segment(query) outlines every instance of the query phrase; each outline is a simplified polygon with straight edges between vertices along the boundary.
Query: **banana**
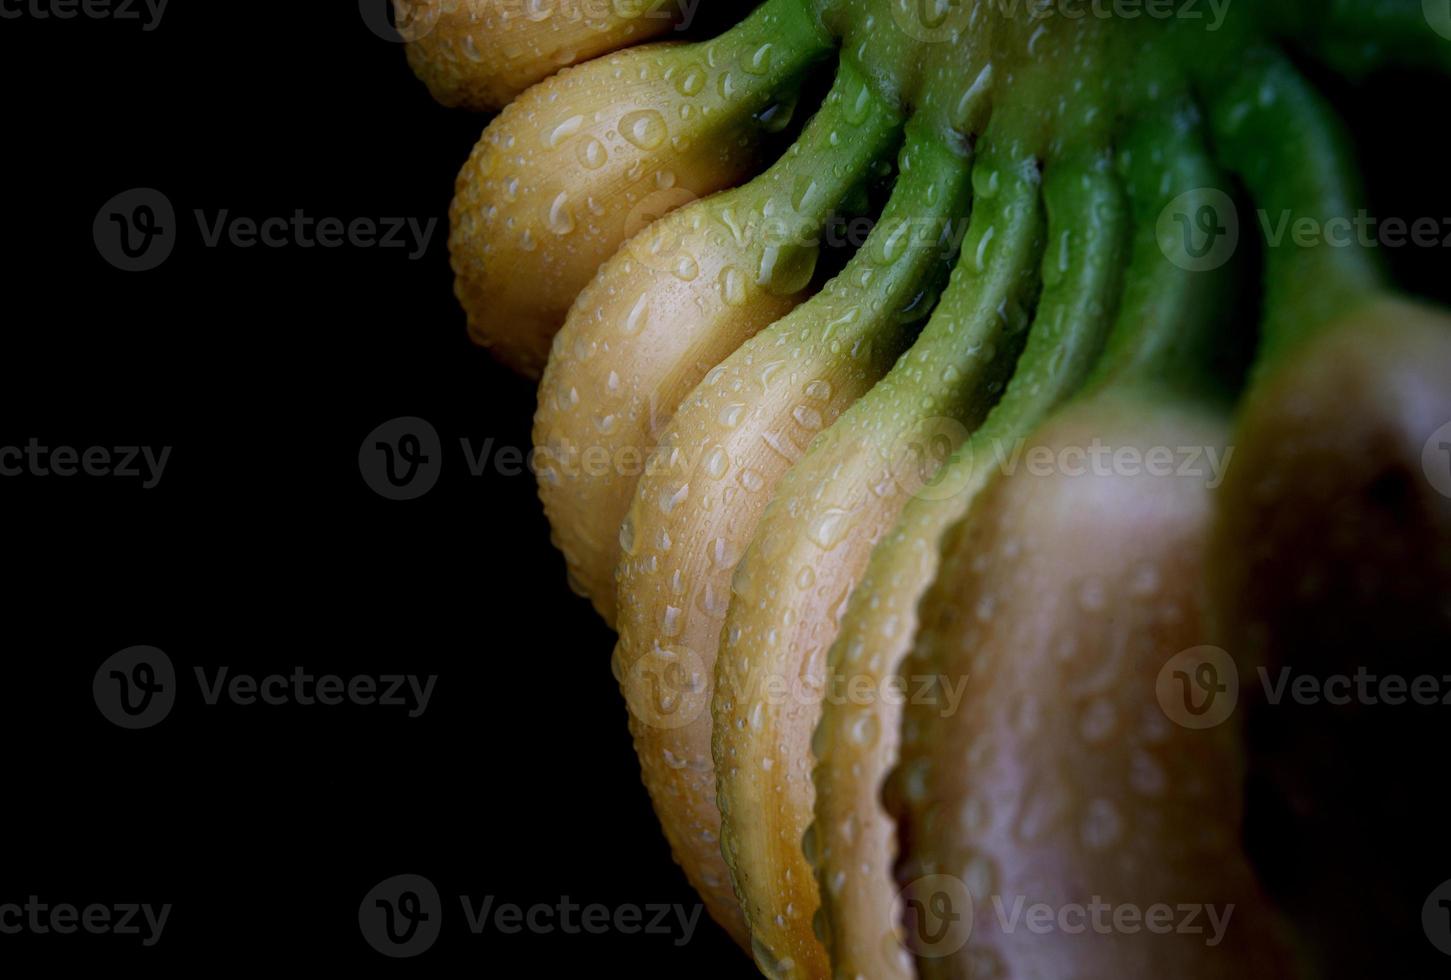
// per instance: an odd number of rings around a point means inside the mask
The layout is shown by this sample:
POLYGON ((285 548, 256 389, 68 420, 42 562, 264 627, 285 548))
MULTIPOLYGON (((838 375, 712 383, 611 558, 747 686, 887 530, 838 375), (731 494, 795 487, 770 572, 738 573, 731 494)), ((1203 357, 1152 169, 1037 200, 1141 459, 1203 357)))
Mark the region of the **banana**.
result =
POLYGON ((962 150, 922 127, 911 127, 900 164, 900 176, 880 223, 840 275, 809 301, 750 340, 713 369, 674 415, 636 489, 622 536, 633 545, 621 558, 618 575, 619 617, 614 669, 631 710, 630 721, 644 781, 677 860, 717 920, 744 946, 749 937, 719 848, 709 702, 716 653, 730 590, 730 576, 777 481, 816 435, 883 376, 932 307, 934 292, 951 267, 950 229, 965 210, 970 168, 962 150))
POLYGON ((656 44, 633 49, 570 68, 527 90, 489 125, 457 178, 449 244, 457 297, 466 312, 470 336, 518 372, 537 378, 573 301, 623 242, 672 209, 741 182, 753 169, 757 144, 766 131, 785 125, 786 111, 770 111, 791 94, 805 69, 828 49, 830 42, 795 0, 773 0, 716 41, 692 45, 656 44))
MULTIPOLYGON (((1242 752, 1234 725, 1198 730, 1174 724, 1156 696, 1158 678, 1173 657, 1212 642, 1201 573, 1212 501, 1203 483, 1146 473, 1037 476, 1025 468, 988 486, 964 525, 948 535, 940 577, 920 609, 923 627, 903 677, 934 677, 962 692, 961 703, 910 700, 905 709, 900 765, 889 782, 888 801, 898 820, 903 855, 898 870, 909 936, 921 980, 962 976, 1284 978, 1297 975, 1281 927, 1260 890, 1240 843, 1242 752), (1031 928, 1013 910, 1050 907, 1062 929, 1031 928), (1143 927, 1146 917, 1168 908, 1175 919, 1172 933, 1143 927), (1202 935, 1181 929, 1186 905, 1193 905, 1202 935), (1139 918, 1136 930, 1122 926, 1125 909, 1139 918), (1098 919, 1071 918, 1077 908, 1098 919)), ((1100 440, 1120 451, 1196 445, 1225 447, 1226 427, 1212 410, 1114 389, 1071 407, 1030 441, 1061 459, 1100 440)))
MULTIPOLYGON (((940 540, 945 530, 963 517, 981 489, 1016 451, 1016 445, 1050 410, 1081 386, 1099 354, 1118 301, 1127 224, 1123 189, 1108 152, 1109 136, 1102 129, 1113 114, 1101 111, 1106 94, 1087 85, 1065 116, 1092 123, 1085 131, 1058 138, 1062 147, 1045 166, 1044 193, 1050 246, 1043 259, 1044 293, 1025 348, 1002 400, 925 490, 907 501, 894 528, 874 549, 828 654, 828 697, 813 741, 815 817, 807 836, 822 902, 821 929, 836 975, 911 980, 913 971, 907 949, 895 938, 902 917, 892 872, 896 826, 879 802, 880 785, 895 760, 903 690, 892 692, 895 674, 917 631, 917 603, 937 575, 940 540)), ((1164 261, 1152 237, 1141 245, 1141 265, 1164 261)), ((1098 63, 1085 61, 1080 76, 1092 79, 1106 74, 1098 63)), ((919 679, 911 678, 906 692, 919 690, 919 679)))
MULTIPOLYGON (((1421 935, 1422 907, 1451 857, 1438 816, 1440 794, 1422 778, 1424 760, 1407 747, 1438 744, 1446 735, 1439 695, 1415 703, 1408 680, 1443 676, 1451 630, 1451 314, 1397 297, 1387 288, 1370 245, 1267 247, 1266 298, 1260 353, 1236 423, 1236 455, 1224 484, 1209 573, 1253 733, 1251 775, 1260 792, 1248 821, 1256 836, 1283 841, 1271 858, 1276 893, 1318 956, 1317 974, 1329 977, 1433 975, 1443 960, 1421 935), (1334 925, 1330 910, 1373 893, 1355 934, 1334 925), (1318 856, 1348 840, 1376 841, 1374 850, 1348 849, 1333 863, 1318 856), (1323 684, 1323 695, 1301 700, 1287 686, 1309 678, 1323 684), (1381 695, 1386 678, 1399 680, 1406 694, 1381 695)), ((1262 212, 1324 228, 1357 212, 1359 204, 1347 143, 1328 106, 1284 59, 1261 52, 1245 59, 1210 111, 1218 144, 1262 212), (1258 135, 1266 130, 1293 134, 1267 154, 1258 135)))
POLYGON ((532 85, 564 68, 664 34, 676 26, 682 16, 682 7, 673 0, 623 0, 601 3, 596 0, 394 0, 400 32, 405 36, 408 62, 438 102, 446 106, 480 110, 498 110, 532 85))
POLYGON ((643 465, 680 402, 711 370, 757 331, 781 318, 805 298, 814 272, 821 230, 831 213, 897 143, 902 125, 896 110, 881 103, 858 73, 843 62, 832 91, 799 140, 776 165, 748 185, 673 212, 637 237, 603 268, 572 309, 541 383, 534 431, 540 495, 575 589, 590 598, 607 622, 614 623, 615 571, 621 552, 621 526, 643 465))
POLYGON ((872 548, 938 461, 921 450, 936 443, 955 444, 987 414, 1014 360, 1037 289, 1036 261, 1042 250, 1042 220, 1037 167, 1015 155, 1022 143, 993 121, 972 178, 977 205, 947 291, 922 335, 887 376, 817 439, 781 482, 737 570, 717 664, 713 708, 713 748, 723 822, 722 846, 751 929, 757 965, 771 977, 817 977, 830 972, 811 923, 818 903, 812 870, 801 850, 811 813, 810 737, 818 719, 826 656, 846 602, 872 548))
POLYGON ((1199 447, 1223 460, 1228 439, 1207 346, 1223 316, 1203 298, 1224 295, 1212 276, 1174 266, 1160 250, 1157 219, 1181 193, 1202 204, 1225 184, 1206 157, 1195 117, 1170 103, 1161 119, 1140 126, 1124 152, 1138 230, 1129 293, 1104 357, 1080 397, 1032 436, 1023 452, 1058 461, 1049 474, 1026 466, 994 477, 944 542, 938 578, 919 608, 922 629, 897 679, 936 678, 937 689, 959 697, 909 698, 902 716, 900 762, 889 778, 885 799, 898 824, 902 855, 895 870, 917 973, 924 979, 970 975, 1224 978, 1297 976, 1283 924, 1266 902, 1241 844, 1243 750, 1239 727, 1218 714, 1201 722, 1176 701, 1175 676, 1219 665, 1202 572, 1212 511, 1213 474, 1185 475, 1179 468, 1083 467, 1072 461, 1094 444, 1143 460, 1176 447, 1199 447), (1185 929, 1125 929, 1120 910, 1183 909, 1186 903, 1221 923, 1212 941, 1185 929), (1023 906, 1047 906, 1066 927, 1045 932, 1013 917, 1023 906), (1099 917, 1091 927, 1062 916, 1080 908, 1099 917))

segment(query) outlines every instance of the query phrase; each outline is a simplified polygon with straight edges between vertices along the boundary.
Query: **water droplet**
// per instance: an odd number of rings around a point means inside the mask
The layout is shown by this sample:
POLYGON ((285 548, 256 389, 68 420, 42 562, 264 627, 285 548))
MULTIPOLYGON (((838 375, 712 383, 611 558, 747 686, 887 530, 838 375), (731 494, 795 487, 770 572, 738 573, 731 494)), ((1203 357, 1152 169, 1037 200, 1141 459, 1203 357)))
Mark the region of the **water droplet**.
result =
POLYGON ((576 227, 574 216, 568 206, 568 194, 562 191, 554 199, 550 206, 547 218, 547 225, 554 234, 562 236, 570 234, 576 227))
POLYGON ((546 132, 544 142, 545 146, 552 149, 581 129, 585 121, 583 115, 574 115, 557 124, 546 132))
POLYGON ((824 550, 831 550, 840 542, 849 527, 849 513, 841 508, 828 508, 812 522, 809 532, 811 539, 824 550))
POLYGON ((732 266, 727 266, 722 271, 719 278, 722 297, 727 304, 733 306, 739 306, 745 303, 747 297, 746 292, 746 279, 739 269, 732 266))
POLYGON ((637 301, 626 318, 624 325, 624 332, 628 335, 633 336, 639 334, 649 322, 649 308, 647 295, 642 294, 637 301))
POLYGON ((663 117, 658 111, 651 109, 630 112, 620 119, 619 130, 622 136, 639 149, 649 151, 659 146, 665 139, 668 134, 667 126, 663 117))
POLYGON ((604 144, 594 137, 587 137, 578 144, 576 152, 581 165, 590 170, 597 170, 607 162, 608 154, 604 144))

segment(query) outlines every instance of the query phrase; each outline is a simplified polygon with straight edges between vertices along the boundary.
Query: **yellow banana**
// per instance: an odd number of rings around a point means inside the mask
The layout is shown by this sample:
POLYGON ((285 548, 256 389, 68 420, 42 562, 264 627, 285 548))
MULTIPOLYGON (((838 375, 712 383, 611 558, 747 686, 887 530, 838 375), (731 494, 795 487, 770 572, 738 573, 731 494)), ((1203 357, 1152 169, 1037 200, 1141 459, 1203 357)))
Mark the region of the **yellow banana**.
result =
POLYGON ((621 527, 639 474, 678 405, 712 368, 758 331, 781 317, 806 297, 819 251, 819 235, 830 213, 896 143, 901 125, 895 110, 880 103, 860 75, 843 64, 831 94, 798 141, 778 163, 752 183, 673 212, 633 240, 603 268, 572 309, 542 380, 534 431, 541 498, 576 591, 589 597, 608 622, 614 624, 615 571, 621 552, 621 527), (823 167, 823 154, 835 162, 823 167))
POLYGON ((1005 374, 1010 373, 1036 288, 1036 257, 1041 253, 1042 223, 1037 171, 1012 156, 1017 140, 995 141, 990 130, 987 150, 974 169, 975 211, 950 287, 921 337, 886 377, 813 443, 809 452, 783 479, 736 573, 716 674, 713 735, 724 852, 751 928, 757 964, 769 977, 827 976, 826 955, 812 929, 818 901, 813 873, 801 849, 812 809, 810 738, 819 717, 827 654, 848 597, 874 546, 938 460, 913 451, 940 441, 952 448, 987 415, 1005 374))
POLYGON ((748 936, 719 847, 709 701, 718 642, 730 591, 730 577, 780 476, 803 454, 810 441, 887 371, 928 311, 950 266, 952 229, 965 208, 969 168, 962 150, 946 145, 941 136, 913 128, 901 159, 901 174, 881 221, 847 267, 815 297, 750 340, 714 369, 681 406, 661 436, 656 462, 639 480, 623 534, 633 547, 623 555, 618 572, 619 617, 614 669, 631 710, 631 725, 644 779, 677 860, 716 918, 745 946, 748 936))
POLYGON ((458 178, 451 212, 450 248, 457 296, 466 313, 471 336, 514 369, 532 377, 541 373, 552 340, 577 296, 624 241, 670 210, 737 183, 750 173, 762 132, 783 124, 784 112, 774 112, 765 123, 758 115, 789 94, 803 70, 829 46, 795 0, 775 0, 712 43, 648 45, 592 61, 552 77, 526 91, 489 125, 458 178))
POLYGON ((492 111, 502 107, 527 88, 564 68, 664 34, 682 20, 683 8, 676 0, 505 0, 394 0, 400 32, 405 36, 408 62, 436 99, 445 106, 492 111))

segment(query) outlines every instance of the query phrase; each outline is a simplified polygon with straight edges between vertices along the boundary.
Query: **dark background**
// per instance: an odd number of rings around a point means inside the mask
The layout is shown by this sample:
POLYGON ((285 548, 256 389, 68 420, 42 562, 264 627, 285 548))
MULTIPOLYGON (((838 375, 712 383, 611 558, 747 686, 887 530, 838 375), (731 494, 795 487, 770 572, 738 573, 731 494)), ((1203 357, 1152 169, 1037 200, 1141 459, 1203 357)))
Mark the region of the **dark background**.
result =
MULTIPOLYGON (((451 290, 445 222, 454 176, 487 120, 436 106, 408 69, 400 47, 374 36, 351 1, 250 5, 175 1, 154 33, 116 20, 0 20, 5 206, 0 223, 0 445, 173 446, 164 480, 152 491, 120 478, 0 478, 4 592, 0 902, 174 904, 160 944, 146 950, 134 936, 0 936, 0 971, 27 957, 206 972, 285 966, 453 971, 531 964, 547 974, 627 969, 639 976, 749 976, 750 964, 706 919, 683 948, 670 936, 468 934, 456 896, 513 903, 695 904, 657 829, 638 775, 609 661, 612 636, 568 590, 529 476, 469 475, 457 440, 528 448, 534 391, 469 344, 451 290), (191 668, 285 674, 301 663, 314 673, 438 673, 433 703, 420 719, 380 707, 204 707, 191 668), (426 256, 386 249, 202 248, 191 211, 251 216, 440 218, 426 256), (91 678, 107 655, 136 643, 161 647, 181 673, 182 701, 158 727, 129 733, 107 723, 91 698, 91 678), (376 883, 400 872, 427 875, 444 895, 445 926, 437 946, 416 960, 388 961, 362 942, 357 906, 376 883), (182 239, 159 270, 127 274, 105 263, 92 241, 92 222, 107 199, 134 186, 160 189, 178 210, 182 239), (408 414, 431 421, 448 455, 437 488, 412 503, 384 501, 361 480, 359 444, 376 425, 408 414)), ((1379 213, 1451 216, 1440 149, 1450 85, 1408 75, 1329 89, 1351 119, 1379 213)), ((1392 255, 1400 281, 1414 291, 1448 298, 1444 252, 1392 255)))

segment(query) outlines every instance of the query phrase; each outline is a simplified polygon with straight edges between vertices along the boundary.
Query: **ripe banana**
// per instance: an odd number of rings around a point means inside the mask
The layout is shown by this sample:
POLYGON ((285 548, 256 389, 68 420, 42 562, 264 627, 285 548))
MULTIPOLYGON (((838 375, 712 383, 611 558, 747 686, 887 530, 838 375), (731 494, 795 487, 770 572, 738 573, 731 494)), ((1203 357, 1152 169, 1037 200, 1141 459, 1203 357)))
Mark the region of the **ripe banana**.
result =
MULTIPOLYGON (((830 649, 823 715, 813 740, 815 810, 805 849, 815 868, 822 904, 821 931, 837 972, 891 980, 910 980, 915 975, 906 948, 895 939, 901 915, 892 868, 895 852, 895 824, 879 802, 880 785, 895 760, 903 690, 892 691, 895 674, 917 632, 917 602, 938 574, 939 541, 946 529, 962 518, 988 480, 1020 453, 1022 440, 1052 408, 1080 387, 1100 352, 1117 304, 1127 226, 1126 203, 1101 124, 1112 114, 1085 110, 1101 105, 1106 93, 1091 89, 1073 103, 1073 117, 1095 123, 1064 144, 1044 170, 1044 201, 1048 219, 1048 245, 1042 267, 1044 292, 1023 353, 1002 400, 924 490, 907 502, 893 530, 875 547, 830 649)), ((1164 262, 1152 233, 1135 254, 1139 266, 1164 262)), ((1131 308, 1123 315, 1137 318, 1147 312, 1131 308)), ((1085 75, 1093 78, 1096 66, 1085 64, 1085 75)), ((907 685, 908 692, 921 686, 914 677, 907 685)))
POLYGON ((686 45, 650 45, 602 58, 563 72, 527 90, 489 125, 458 178, 451 212, 450 248, 457 296, 467 314, 470 335, 516 371, 537 377, 573 301, 624 241, 675 208, 741 182, 751 172, 758 143, 767 130, 784 125, 784 111, 770 111, 793 90, 804 70, 822 55, 828 43, 794 0, 773 0, 715 42, 686 45))
POLYGON ((499 110, 527 88, 564 68, 664 34, 679 23, 683 9, 673 0, 613 0, 604 4, 594 0, 394 0, 398 24, 405 39, 408 62, 438 102, 446 106, 480 110, 499 110))
POLYGON ((777 482, 812 441, 888 370, 928 312, 951 265, 951 230, 965 210, 970 168, 962 150, 924 127, 913 127, 901 157, 900 176, 881 220, 845 269, 815 297, 748 341, 713 370, 676 412, 638 486, 621 534, 631 546, 622 557, 618 577, 619 613, 614 669, 631 710, 631 725, 644 779, 674 854, 716 918, 745 946, 749 937, 720 852, 709 704, 718 642, 729 599, 731 575, 777 482))
MULTIPOLYGON (((918 975, 924 979, 970 975, 1059 976, 1289 977, 1297 971, 1281 923, 1267 905, 1240 844, 1242 748, 1236 727, 1175 724, 1161 683, 1169 665, 1215 641, 1201 574, 1213 504, 1208 480, 1146 471, 1073 470, 1064 464, 1048 476, 1025 468, 994 477, 943 544, 940 576, 922 603, 920 633, 898 679, 936 677, 938 691, 958 690, 961 702, 937 697, 908 700, 902 721, 900 763, 889 779, 887 802, 898 821, 902 853, 896 871, 918 975), (1100 907, 1144 909, 1185 902, 1222 915, 1225 926, 1212 944, 1186 930, 1029 929, 1008 910, 1028 904, 1056 910, 1100 907)), ((1206 364, 1183 356, 1217 333, 1219 317, 1181 301, 1195 290, 1194 276, 1158 255, 1154 221, 1172 199, 1221 187, 1191 116, 1170 113, 1131 141, 1129 185, 1140 230, 1136 260, 1137 298, 1119 321, 1108 356, 1082 397, 1031 437, 1029 450, 1061 461, 1099 441, 1147 459, 1158 447, 1213 446, 1222 458, 1227 436, 1206 364)))
POLYGON ((1042 219, 1037 170, 1009 150, 990 128, 973 175, 975 210, 950 286, 921 337, 886 377, 827 430, 782 480, 736 573, 715 677, 714 748, 723 823, 722 847, 751 927, 758 966, 769 976, 817 976, 826 970, 825 955, 811 924, 818 904, 813 874, 800 849, 812 806, 810 737, 818 719, 826 655, 850 593, 874 545, 940 459, 923 450, 935 441, 957 442, 986 415, 1011 368, 1037 290, 1036 262, 1042 251, 1042 219))
POLYGON ((784 158, 751 184, 675 211, 634 239, 603 268, 572 309, 540 386, 535 432, 541 498, 576 591, 590 598, 607 622, 614 624, 615 571, 621 552, 621 526, 641 470, 678 405, 713 367, 754 334, 806 299, 819 251, 819 237, 829 216, 899 140, 901 121, 895 110, 881 103, 858 73, 844 62, 825 104, 784 158))

